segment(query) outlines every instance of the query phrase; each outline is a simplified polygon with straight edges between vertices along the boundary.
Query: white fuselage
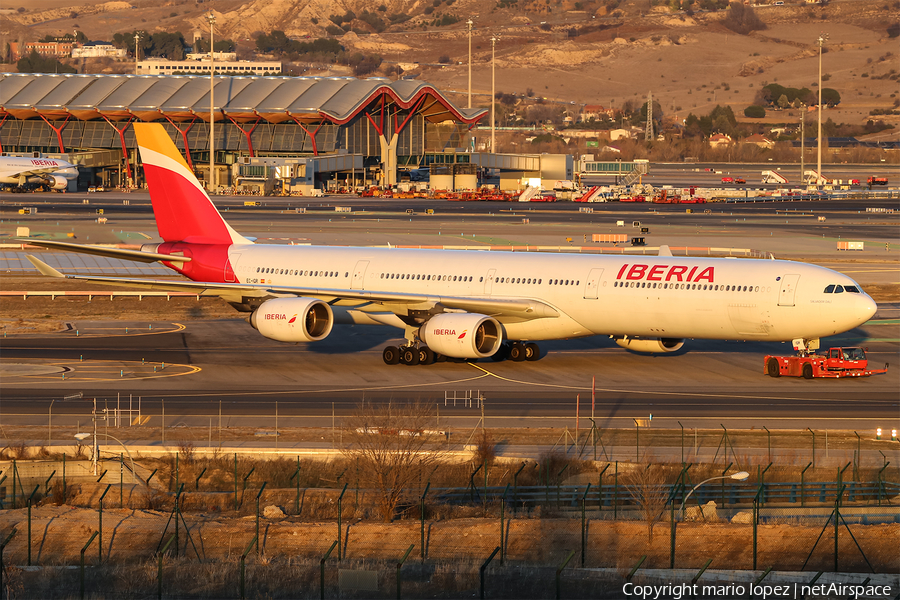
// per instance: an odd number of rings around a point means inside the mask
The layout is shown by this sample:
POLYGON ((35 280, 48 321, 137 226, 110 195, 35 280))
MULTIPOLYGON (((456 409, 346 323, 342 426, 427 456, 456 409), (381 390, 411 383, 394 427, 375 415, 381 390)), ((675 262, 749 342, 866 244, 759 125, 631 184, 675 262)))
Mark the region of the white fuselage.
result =
POLYGON ((0 183, 23 185, 27 182, 42 181, 50 181, 56 176, 67 180, 78 177, 77 166, 58 159, 3 156, 0 160, 0 183))
MULTIPOLYGON (((228 251, 237 282, 320 289, 351 289, 381 292, 420 294, 439 299, 443 296, 498 299, 519 298, 538 300, 558 310, 559 317, 524 319, 498 317, 509 340, 542 340, 578 337, 596 334, 656 338, 753 339, 775 341, 814 339, 846 331, 864 323, 874 315, 876 304, 849 277, 820 266, 777 260, 625 255, 621 256, 350 247, 234 245, 228 251), (824 293, 828 285, 852 288, 857 292, 824 293)), ((348 310, 343 319, 350 322, 403 325, 381 305, 361 305, 348 310)))

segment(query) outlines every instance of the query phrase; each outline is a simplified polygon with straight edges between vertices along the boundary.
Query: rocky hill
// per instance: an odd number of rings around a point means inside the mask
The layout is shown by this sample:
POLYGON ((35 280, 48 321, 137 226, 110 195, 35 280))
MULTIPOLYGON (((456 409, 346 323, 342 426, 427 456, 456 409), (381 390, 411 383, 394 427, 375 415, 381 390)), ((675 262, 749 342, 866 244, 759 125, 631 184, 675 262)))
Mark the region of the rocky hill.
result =
MULTIPOLYGON (((216 37, 236 40, 245 56, 251 56, 258 34, 278 29, 297 39, 334 36, 347 51, 380 55, 384 69, 401 64, 405 74, 464 95, 468 85, 468 36, 465 20, 472 19, 472 70, 473 104, 486 106, 491 86, 491 36, 495 37, 496 90, 507 93, 536 96, 563 103, 619 106, 628 100, 640 101, 651 92, 669 118, 682 119, 690 112, 705 113, 717 104, 729 104, 738 115, 752 102, 758 89, 767 83, 816 89, 818 69, 816 39, 823 31, 829 34, 822 65, 827 85, 840 91, 844 101, 830 116, 836 121, 864 122, 872 111, 890 112, 896 108, 900 67, 897 39, 887 33, 900 8, 898 0, 837 0, 828 4, 761 5, 753 9, 766 28, 742 35, 725 26, 726 10, 700 10, 701 6, 715 7, 713 0, 704 0, 684 12, 638 0, 544 0, 364 0, 208 0, 190 4, 149 0, 82 5, 60 0, 35 0, 31 5, 0 15, 0 34, 5 42, 83 30, 91 39, 110 39, 113 33, 143 29, 150 31, 181 31, 189 41, 195 32, 208 37, 207 11, 216 14, 216 37)), ((349 74, 342 66, 296 63, 287 68, 294 74, 349 74)))

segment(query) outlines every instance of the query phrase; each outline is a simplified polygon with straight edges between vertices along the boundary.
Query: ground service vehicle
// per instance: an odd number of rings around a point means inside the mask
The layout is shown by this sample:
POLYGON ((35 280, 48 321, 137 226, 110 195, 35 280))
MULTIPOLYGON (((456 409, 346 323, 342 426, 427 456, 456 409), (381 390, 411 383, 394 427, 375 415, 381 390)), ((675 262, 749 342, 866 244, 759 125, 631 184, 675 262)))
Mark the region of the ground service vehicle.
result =
POLYGON ((723 177, 721 180, 722 183, 733 183, 734 181, 735 180, 731 177, 723 177))
POLYGON ((867 184, 870 186, 875 185, 888 185, 888 177, 869 177, 867 180, 867 184))
POLYGON ((879 370, 869 370, 865 349, 857 347, 845 347, 843 348, 830 348, 826 354, 810 354, 786 357, 772 356, 766 356, 764 362, 766 374, 772 377, 788 376, 801 377, 807 379, 827 377, 831 378, 854 377, 865 377, 875 374, 882 374, 887 372, 888 365, 879 370))

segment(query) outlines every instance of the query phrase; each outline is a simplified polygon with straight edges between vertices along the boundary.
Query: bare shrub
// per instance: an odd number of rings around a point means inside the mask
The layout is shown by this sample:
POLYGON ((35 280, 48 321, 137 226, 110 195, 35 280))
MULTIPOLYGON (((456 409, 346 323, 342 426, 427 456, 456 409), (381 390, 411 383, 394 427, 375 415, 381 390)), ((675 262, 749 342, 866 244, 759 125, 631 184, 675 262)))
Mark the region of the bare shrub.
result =
POLYGON ((180 458, 186 465, 192 464, 194 460, 195 450, 195 446, 193 442, 188 440, 182 440, 178 442, 178 450, 180 458))
POLYGON ((80 490, 80 486, 74 486, 70 483, 60 478, 55 479, 51 489, 50 497, 52 502, 57 506, 61 506, 68 503, 68 501, 74 497, 76 493, 80 490))
POLYGON ((366 404, 359 407, 354 415, 346 421, 345 445, 341 452, 352 461, 358 461, 361 484, 375 489, 377 493, 377 502, 382 519, 387 523, 392 520, 401 502, 416 495, 412 489, 415 483, 421 483, 437 466, 445 454, 437 443, 433 443, 427 431, 437 429, 432 405, 418 404, 400 405, 390 402, 385 405, 366 404))
POLYGON ((75 445, 75 454, 74 456, 76 460, 83 460, 85 457, 85 445, 79 441, 75 445))
POLYGON ((484 465, 484 467, 492 467, 497 456, 497 442, 491 433, 485 430, 481 434, 477 440, 473 458, 476 465, 484 465))
POLYGON ((626 489, 631 496, 647 526, 648 538, 648 543, 652 541, 654 526, 662 519, 669 494, 668 479, 668 469, 658 465, 649 465, 645 468, 641 466, 623 476, 626 489))
POLYGON ((30 452, 30 448, 24 441, 8 445, 8 454, 12 459, 19 460, 28 459, 30 452))
POLYGON ((170 504, 170 497, 166 494, 152 488, 146 488, 143 492, 140 503, 142 508, 159 511, 168 509, 170 504))

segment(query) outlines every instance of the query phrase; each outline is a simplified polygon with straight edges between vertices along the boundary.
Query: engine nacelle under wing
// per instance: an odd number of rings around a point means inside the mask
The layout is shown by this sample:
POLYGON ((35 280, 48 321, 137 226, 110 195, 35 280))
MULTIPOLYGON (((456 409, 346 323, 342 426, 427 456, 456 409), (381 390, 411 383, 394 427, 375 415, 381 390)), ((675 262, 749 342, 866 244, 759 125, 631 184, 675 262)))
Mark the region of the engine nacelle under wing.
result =
POLYGON ((251 314, 250 321, 251 325, 267 338, 283 342, 307 342, 323 340, 331 331, 335 320, 330 305, 320 300, 312 298, 299 297, 297 298, 281 298, 268 300, 261 304, 258 309, 251 314))
POLYGON ((433 351, 446 356, 456 358, 480 358, 489 357, 496 353, 502 341, 502 328, 498 321, 486 315, 471 313, 447 313, 434 316, 419 329, 419 337, 433 351))
POLYGON ((50 177, 49 182, 50 187, 57 190, 66 189, 68 186, 68 180, 64 177, 53 175, 55 176, 50 177))
POLYGON ((662 338, 653 339, 637 338, 625 336, 614 339, 619 346, 633 351, 647 353, 666 353, 675 352, 682 348, 684 341, 683 339, 662 338))

